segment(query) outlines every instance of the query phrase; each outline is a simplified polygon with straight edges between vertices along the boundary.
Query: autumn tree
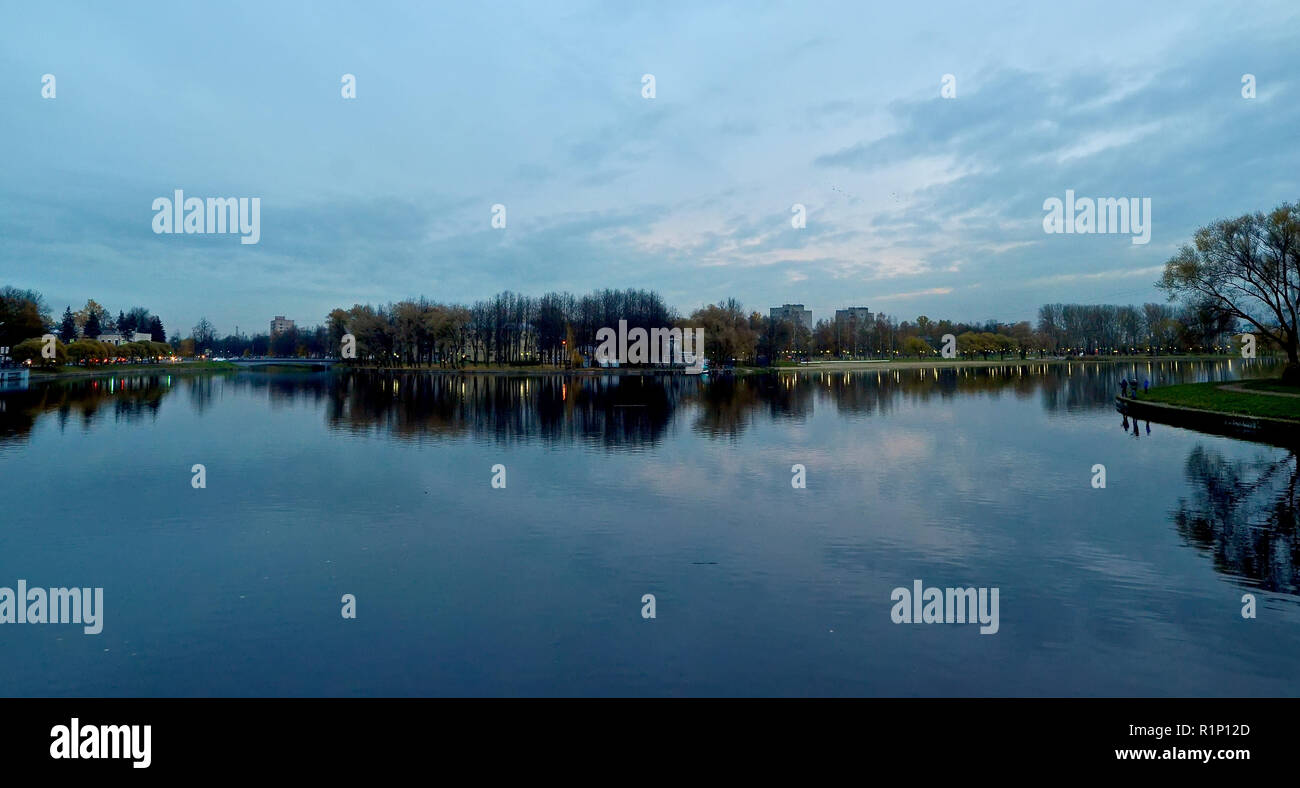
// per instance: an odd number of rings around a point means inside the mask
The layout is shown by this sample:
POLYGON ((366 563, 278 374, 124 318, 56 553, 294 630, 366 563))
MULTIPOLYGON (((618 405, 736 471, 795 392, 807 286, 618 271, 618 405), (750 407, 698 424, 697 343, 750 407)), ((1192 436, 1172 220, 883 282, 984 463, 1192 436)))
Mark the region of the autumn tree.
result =
POLYGON ((88 299, 85 306, 73 314, 76 324, 83 336, 94 336, 102 332, 104 325, 112 321, 109 311, 92 299, 88 299), (93 335, 86 332, 85 328, 87 323, 92 315, 95 316, 96 333, 93 335))
POLYGON ((43 299, 40 293, 6 286, 0 289, 0 346, 13 347, 28 339, 41 337, 46 332, 47 318, 43 299))
POLYGON ((1291 385, 1300 385, 1300 338, 1297 334, 1297 317, 1300 312, 1300 205, 1285 203, 1266 214, 1258 212, 1215 222, 1198 230, 1191 244, 1184 245, 1166 264, 1163 275, 1157 285, 1171 297, 1208 306, 1247 323, 1265 338, 1274 342, 1286 352, 1288 361, 1282 379, 1291 385))

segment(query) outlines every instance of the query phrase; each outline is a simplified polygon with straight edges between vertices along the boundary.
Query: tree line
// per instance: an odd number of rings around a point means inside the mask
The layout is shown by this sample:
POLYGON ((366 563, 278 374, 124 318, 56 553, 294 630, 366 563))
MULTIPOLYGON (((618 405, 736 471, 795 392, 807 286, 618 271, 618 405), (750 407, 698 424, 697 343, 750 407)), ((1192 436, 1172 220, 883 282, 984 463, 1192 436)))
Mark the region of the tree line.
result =
POLYGON ((507 291, 467 306, 437 302, 424 297, 378 305, 362 304, 331 310, 323 325, 293 328, 276 334, 228 334, 222 338, 208 318, 201 318, 186 338, 174 335, 169 342, 128 343, 111 350, 87 337, 147 325, 153 338, 162 335, 162 322, 139 306, 113 320, 93 299, 77 313, 67 308, 58 328, 52 327, 40 293, 9 287, 0 292, 0 328, 7 338, 32 338, 57 329, 66 357, 79 363, 115 357, 138 358, 164 354, 224 356, 337 357, 345 334, 354 337, 358 361, 383 366, 578 365, 595 352, 598 331, 627 320, 628 328, 704 328, 707 356, 716 364, 769 364, 808 358, 867 359, 934 356, 941 351, 944 335, 954 335, 959 358, 1043 357, 1049 355, 1146 354, 1223 351, 1228 348, 1237 320, 1202 304, 1196 307, 1149 303, 1140 307, 1099 304, 1051 304, 1040 306, 1037 324, 935 320, 924 315, 905 321, 880 312, 865 320, 821 320, 812 328, 747 310, 734 298, 681 314, 655 292, 646 290, 599 290, 582 296, 557 291, 537 297, 507 291))
POLYGON ((139 306, 120 311, 115 320, 107 309, 90 298, 84 307, 75 313, 67 306, 58 327, 57 335, 62 342, 71 343, 79 338, 93 340, 104 334, 119 334, 129 341, 135 332, 150 334, 149 342, 166 343, 167 339, 161 319, 150 312, 147 308, 139 306))
POLYGON ((42 294, 34 290, 6 286, 0 289, 0 347, 9 348, 9 356, 13 361, 49 365, 72 363, 87 364, 106 363, 120 359, 130 361, 153 360, 173 353, 173 348, 165 342, 165 334, 161 320, 142 306, 120 311, 115 319, 108 310, 92 299, 76 313, 66 306, 61 320, 55 321, 42 294), (54 358, 46 358, 44 336, 55 335, 54 358), (97 337, 116 333, 131 341, 120 343, 100 342, 97 337), (136 332, 150 335, 148 339, 133 340, 136 332))
POLYGON ((301 349, 318 348, 323 355, 334 355, 347 334, 355 340, 357 360, 384 366, 426 366, 457 367, 471 364, 512 365, 577 363, 594 353, 599 329, 627 321, 628 328, 704 328, 707 355, 714 363, 761 364, 808 358, 863 359, 937 355, 947 334, 953 335, 961 358, 1043 357, 1049 355, 1147 354, 1228 351, 1237 321, 1196 308, 1150 303, 1140 307, 1099 304, 1051 304, 1040 307, 1038 324, 933 320, 926 316, 901 321, 887 314, 873 314, 870 320, 821 320, 812 328, 745 309, 735 298, 708 305, 683 316, 652 290, 600 290, 584 296, 555 292, 535 297, 507 291, 469 306, 436 302, 423 297, 376 306, 367 304, 332 310, 323 329, 312 329, 315 341, 301 349))
MULTIPOLYGON (((270 335, 220 337, 204 317, 185 339, 173 334, 169 344, 185 356, 212 351, 222 355, 337 356, 345 334, 355 338, 357 360, 385 366, 400 365, 458 367, 470 364, 576 364, 594 352, 597 331, 627 321, 628 328, 704 328, 707 355, 714 363, 767 364, 812 357, 849 359, 931 355, 940 352, 945 335, 953 334, 960 357, 1131 354, 1227 352, 1235 335, 1248 328, 1264 346, 1283 349, 1289 359, 1284 378, 1300 386, 1300 204, 1284 203, 1273 210, 1220 220, 1204 227, 1168 261, 1157 285, 1171 302, 1134 305, 1048 303, 1039 308, 1036 323, 934 321, 924 314, 910 321, 879 313, 862 320, 821 320, 812 328, 747 310, 733 298, 682 315, 653 290, 603 290, 579 296, 554 291, 538 297, 507 291, 468 306, 420 297, 383 305, 356 304, 331 310, 323 325, 270 335)), ((114 318, 93 300, 75 314, 69 307, 56 325, 40 292, 8 286, 0 288, 0 347, 13 347, 56 330, 66 345, 101 333, 147 331, 153 342, 163 342, 162 321, 139 306, 114 318)))

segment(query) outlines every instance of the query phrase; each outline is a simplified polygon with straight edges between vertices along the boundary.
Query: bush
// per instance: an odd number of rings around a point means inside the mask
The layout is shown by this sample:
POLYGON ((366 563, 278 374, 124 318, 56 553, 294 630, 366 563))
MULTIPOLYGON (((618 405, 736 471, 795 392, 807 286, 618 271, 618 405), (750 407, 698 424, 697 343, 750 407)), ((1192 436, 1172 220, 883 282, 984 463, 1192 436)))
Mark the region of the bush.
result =
POLYGON ((15 361, 20 363, 30 361, 33 366, 52 367, 67 363, 68 357, 67 348, 57 337, 54 341, 55 353, 55 359, 45 359, 41 352, 45 346, 45 339, 37 337, 25 340, 12 348, 10 354, 15 361))
POLYGON ((138 361, 144 358, 147 354, 147 350, 141 343, 135 342, 129 342, 122 345, 118 348, 120 356, 124 357, 130 361, 138 361))
POLYGON ((67 349, 67 356, 72 363, 85 363, 99 361, 107 357, 108 351, 106 344, 90 339, 79 339, 71 343, 67 349))

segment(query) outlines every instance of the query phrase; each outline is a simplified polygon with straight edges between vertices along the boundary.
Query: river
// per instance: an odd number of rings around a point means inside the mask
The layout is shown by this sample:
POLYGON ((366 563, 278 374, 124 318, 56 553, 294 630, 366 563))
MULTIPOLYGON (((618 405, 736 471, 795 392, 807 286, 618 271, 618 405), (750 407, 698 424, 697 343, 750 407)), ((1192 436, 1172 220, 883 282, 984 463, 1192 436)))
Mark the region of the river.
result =
POLYGON ((1117 365, 1008 365, 987 369, 833 371, 718 379, 287 372, 131 376, 45 383, 0 395, 0 587, 103 587, 102 632, 67 624, 0 624, 0 696, 851 695, 1300 696, 1300 583, 1295 454, 1286 448, 1125 419, 1113 408, 1120 373, 1162 383, 1263 375, 1267 366, 1227 360, 1117 365), (997 632, 969 623, 895 623, 894 588, 931 587, 997 589, 997 632), (1242 617, 1247 593, 1254 596, 1254 618, 1242 617))

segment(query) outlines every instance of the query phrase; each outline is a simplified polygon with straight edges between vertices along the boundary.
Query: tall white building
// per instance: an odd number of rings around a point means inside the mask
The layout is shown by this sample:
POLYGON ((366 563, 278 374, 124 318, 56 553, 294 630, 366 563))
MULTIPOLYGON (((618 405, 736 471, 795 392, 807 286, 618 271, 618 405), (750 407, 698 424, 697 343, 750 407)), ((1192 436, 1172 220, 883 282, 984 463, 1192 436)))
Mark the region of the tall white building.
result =
POLYGON ((867 325, 873 322, 873 315, 867 307, 850 307, 845 309, 837 309, 835 312, 835 322, 838 324, 849 324, 859 326, 867 325))
POLYGON ((811 332, 813 328, 813 322, 812 311, 804 308, 804 304, 785 304, 780 307, 770 308, 770 319, 774 321, 787 321, 797 325, 801 325, 811 332))
POLYGON ((283 316, 275 316, 270 325, 270 334, 273 336, 293 329, 295 324, 293 320, 288 319, 283 316))

